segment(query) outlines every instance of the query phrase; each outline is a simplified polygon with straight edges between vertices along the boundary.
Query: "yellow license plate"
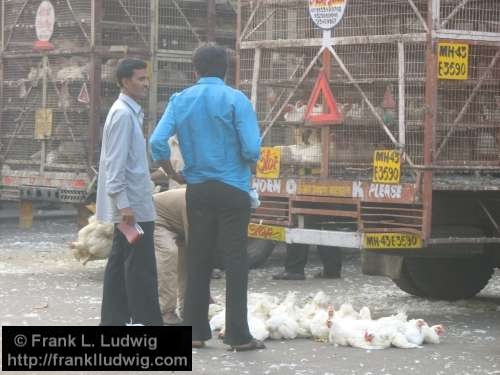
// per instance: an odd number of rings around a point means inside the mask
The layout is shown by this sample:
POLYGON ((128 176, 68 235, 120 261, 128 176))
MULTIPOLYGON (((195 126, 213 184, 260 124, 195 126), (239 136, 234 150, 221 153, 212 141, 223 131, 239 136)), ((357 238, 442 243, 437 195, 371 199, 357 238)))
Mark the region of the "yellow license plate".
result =
POLYGON ((260 224, 250 223, 248 227, 248 237, 258 238, 276 241, 285 241, 285 228, 276 226, 266 225, 260 224))
POLYGON ((423 244, 420 235, 411 233, 365 233, 363 237, 363 248, 368 249, 389 249, 412 248, 422 248, 423 244))

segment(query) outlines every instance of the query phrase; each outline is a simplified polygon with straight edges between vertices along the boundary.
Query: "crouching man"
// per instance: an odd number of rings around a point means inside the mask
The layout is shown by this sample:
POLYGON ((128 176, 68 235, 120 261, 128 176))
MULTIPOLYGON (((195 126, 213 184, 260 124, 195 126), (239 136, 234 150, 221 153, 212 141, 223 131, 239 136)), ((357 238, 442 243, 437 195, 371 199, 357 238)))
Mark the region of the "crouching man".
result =
POLYGON ((177 188, 155 194, 153 198, 157 216, 155 224, 154 240, 158 274, 158 289, 160 306, 164 324, 175 325, 182 323, 182 319, 186 284, 185 246, 187 238, 188 227, 185 196, 186 188, 177 188))

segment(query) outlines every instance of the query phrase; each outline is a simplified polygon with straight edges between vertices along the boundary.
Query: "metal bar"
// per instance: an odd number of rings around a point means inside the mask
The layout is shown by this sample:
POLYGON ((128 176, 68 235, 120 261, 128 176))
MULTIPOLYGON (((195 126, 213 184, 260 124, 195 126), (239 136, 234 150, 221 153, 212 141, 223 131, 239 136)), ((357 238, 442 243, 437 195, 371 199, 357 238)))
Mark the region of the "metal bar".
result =
POLYGON ((196 32, 188 19, 185 15, 182 9, 178 4, 177 0, 172 0, 172 2, 180 14, 184 21, 188 26, 189 27, 191 32, 195 37, 199 43, 202 43, 202 41, 198 34, 196 32))
POLYGON ((430 245, 449 244, 480 244, 485 243, 483 244, 494 243, 500 243, 500 238, 484 237, 471 238, 463 237, 450 237, 448 238, 432 238, 427 240, 426 243, 430 245))
POLYGON ((429 32, 429 28, 428 28, 425 20, 416 6, 413 0, 407 0, 415 13, 417 17, 420 21, 425 30, 426 34, 427 33, 429 32))
POLYGON ((399 75, 398 79, 399 83, 399 88, 398 92, 399 96, 398 100, 399 100, 398 104, 399 106, 398 110, 399 124, 399 141, 400 145, 404 148, 406 144, 406 137, 405 114, 405 55, 405 51, 403 42, 398 42, 398 57, 399 67, 398 71, 399 75))
POLYGON ((466 5, 470 0, 462 0, 462 2, 456 6, 450 14, 441 22, 440 27, 443 28, 444 28, 449 21, 455 16, 458 11, 466 5))
MULTIPOLYGON (((43 67, 42 84, 42 109, 46 109, 47 105, 47 101, 48 79, 48 56, 44 53, 42 60, 43 67)), ((41 140, 40 164, 40 174, 43 174, 45 166, 46 158, 46 140, 44 135, 44 139, 41 140)))
POLYGON ((254 56, 253 74, 252 76, 251 99, 252 104, 255 111, 257 111, 257 103, 258 83, 260 71, 261 59, 261 54, 262 50, 258 47, 255 51, 254 56))
MULTIPOLYGON (((395 43, 399 41, 408 42, 426 42, 426 33, 412 33, 414 34, 394 35, 372 35, 360 36, 334 37, 330 40, 332 45, 348 45, 371 44, 376 44, 395 43)), ((265 48, 312 47, 322 47, 323 38, 309 38, 307 39, 292 39, 245 41, 241 41, 241 49, 253 49, 258 47, 265 48)))
POLYGON ((495 228, 498 234, 499 232, 500 234, 500 229, 499 225, 495 220, 491 214, 488 209, 479 198, 478 202, 484 212, 487 216, 490 221, 495 228))
POLYGON ((236 21, 236 36, 235 45, 236 53, 235 76, 235 87, 238 88, 240 87, 241 73, 240 74, 241 64, 241 57, 240 53, 241 49, 240 41, 241 35, 241 0, 238 0, 237 4, 236 21))
POLYGON ((421 220, 421 217, 417 216, 399 214, 389 213, 391 212, 383 213, 379 212, 373 213, 368 213, 364 212, 360 215, 364 218, 365 217, 371 217, 371 218, 375 217, 396 218, 402 218, 414 220, 421 220))
POLYGON ((100 44, 103 10, 103 0, 92 0, 92 37, 92 50, 90 56, 91 61, 90 62, 91 67, 90 74, 90 92, 89 127, 88 131, 89 137, 89 143, 87 161, 89 166, 92 166, 96 164, 96 150, 98 143, 98 139, 100 120, 100 100, 101 78, 101 58, 96 50, 96 45, 100 44))
POLYGON ((216 5, 215 0, 207 0, 207 29, 206 33, 207 37, 207 42, 215 42, 216 40, 216 35, 215 31, 216 27, 216 5))
MULTIPOLYGON (((361 221, 362 221, 364 225, 365 231, 373 231, 374 228, 367 228, 367 224, 377 225, 380 226, 382 225, 387 227, 388 226, 399 228, 408 228, 417 229, 417 230, 421 228, 421 224, 402 223, 398 221, 391 221, 383 220, 371 221, 363 220, 361 217, 361 221)), ((383 228, 386 229, 393 229, 391 228, 383 228)))
MULTIPOLYGON (((261 0, 257 0, 257 3, 254 9, 250 15, 245 26, 241 32, 237 41, 241 42, 251 22, 255 16, 256 12, 257 12, 261 5, 261 0)), ((239 0, 238 3, 238 15, 241 21, 241 0, 239 0)))
POLYGON ((327 46, 328 49, 332 54, 342 70, 349 80, 351 82, 361 95, 380 125, 391 141, 398 149, 401 149, 401 146, 392 133, 387 127, 369 99, 362 89, 354 80, 352 76, 348 70, 345 66, 340 58, 331 46, 327 46))
POLYGON ((2 27, 1 34, 1 51, 3 54, 4 50, 5 34, 5 2, 6 1, 2 0, 1 5, 1 23, 2 27))
POLYGON ((483 83, 487 79, 488 75, 492 70, 496 64, 497 61, 500 57, 500 47, 497 52, 488 66, 488 67, 480 78, 471 92, 471 93, 448 131, 440 145, 435 154, 434 159, 437 160, 444 147, 448 141, 458 124, 461 120, 467 111, 475 96, 481 87, 483 83))
POLYGON ((432 30, 436 30, 439 29, 440 21, 440 4, 441 0, 434 0, 432 3, 431 8, 429 8, 429 10, 432 14, 432 24, 428 25, 428 29, 432 30))
POLYGON ((277 113, 263 132, 260 139, 263 139, 270 130, 274 124, 281 115, 283 111, 286 107, 298 88, 309 73, 312 68, 323 51, 325 47, 322 47, 311 61, 310 63, 299 80, 289 94, 285 101, 280 108, 277 113))
POLYGON ((500 33, 488 32, 467 31, 453 30, 440 30, 439 32, 433 31, 433 37, 436 38, 463 41, 472 44, 489 45, 500 46, 500 33))
MULTIPOLYGON (((427 35, 426 57, 425 55, 426 65, 425 105, 426 109, 424 123, 424 141, 423 148, 424 164, 428 165, 432 164, 432 155, 435 126, 436 117, 437 91, 437 63, 436 46, 430 31, 427 35)), ((432 191, 433 175, 431 171, 425 170, 423 174, 422 181, 423 186, 422 189, 423 213, 422 222, 422 234, 424 242, 430 238, 432 221, 432 191)), ((428 9, 433 10, 428 12, 427 19, 429 30, 433 30, 433 21, 435 16, 433 5, 433 0, 428 0, 428 9)))
MULTIPOLYGON (((320 176, 327 179, 330 174, 330 167, 329 163, 330 153, 329 151, 330 147, 330 137, 331 131, 330 126, 321 126, 321 155, 320 176)), ((323 53, 322 60, 322 64, 326 77, 329 83, 331 76, 331 56, 328 50, 326 48, 323 53)), ((329 39, 331 39, 331 31, 323 31, 324 35, 329 39)), ((326 111, 326 105, 323 105, 323 111, 326 111)))
MULTIPOLYGON (((151 55, 150 64, 151 69, 150 72, 150 81, 148 109, 149 113, 145 135, 148 139, 156 124, 159 110, 157 97, 158 95, 158 59, 157 50, 159 29, 158 31, 159 23, 159 0, 152 0, 150 9, 151 15, 151 30, 150 51, 151 55)), ((149 151, 149 142, 147 142, 147 147, 149 151)))
POLYGON ((358 218, 358 212, 353 212, 338 210, 321 209, 307 208, 291 208, 290 210, 291 214, 307 214, 311 215, 330 216, 343 217, 358 218))
POLYGON ((89 43, 90 45, 92 42, 79 19, 74 12, 70 0, 66 0, 66 2, 71 13, 73 17, 77 23, 85 37, 89 43))

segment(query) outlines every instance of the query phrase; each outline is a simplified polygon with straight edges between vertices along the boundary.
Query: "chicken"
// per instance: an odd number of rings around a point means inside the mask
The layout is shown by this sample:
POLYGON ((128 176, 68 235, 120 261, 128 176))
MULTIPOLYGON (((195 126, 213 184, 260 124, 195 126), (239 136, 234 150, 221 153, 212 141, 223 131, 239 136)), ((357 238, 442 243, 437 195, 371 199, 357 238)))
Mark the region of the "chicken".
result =
POLYGON ((283 301, 283 302, 270 311, 270 317, 266 322, 266 327, 268 328, 271 338, 276 339, 293 339, 297 337, 300 328, 298 322, 298 318, 299 310, 296 305, 296 292, 289 292, 283 301))
POLYGON ((101 65, 101 80, 103 81, 107 81, 111 82, 115 81, 116 67, 118 63, 118 60, 114 58, 111 58, 106 61, 106 63, 101 65))
POLYGON ((336 317, 343 319, 347 318, 354 319, 359 319, 359 313, 355 311, 355 310, 350 303, 345 303, 341 305, 339 309, 336 313, 336 317))
POLYGON ((81 261, 84 266, 89 260, 103 259, 107 258, 111 250, 111 247, 114 230, 114 225, 112 224, 103 223, 96 219, 94 215, 89 218, 89 224, 84 227, 78 232, 78 236, 76 241, 70 243, 70 249, 77 260, 81 261))
POLYGON ((295 106, 288 104, 285 109, 284 119, 288 122, 302 122, 304 119, 305 114, 307 107, 306 103, 304 101, 300 100, 296 102, 295 106))
POLYGON ((371 315, 371 313, 368 307, 366 306, 364 306, 360 309, 359 314, 359 318, 365 320, 372 320, 371 315))
POLYGON ((223 331, 223 330, 225 326, 225 308, 217 313, 210 319, 209 324, 212 331, 223 331))
POLYGON ((310 330, 312 337, 318 341, 327 342, 329 339, 330 329, 332 324, 332 320, 334 315, 334 311, 333 306, 330 305, 326 310, 321 309, 316 312, 310 323, 310 330))
POLYGON ((334 315, 331 319, 331 325, 328 338, 330 343, 341 346, 349 346, 349 345, 357 347, 368 346, 370 337, 366 335, 367 331, 372 327, 373 321, 362 320, 350 318, 340 318, 335 312, 334 315))
POLYGON ((208 316, 209 318, 210 319, 217 314, 224 310, 224 307, 215 303, 210 303, 209 306, 208 316))
POLYGON ((265 323, 262 319, 252 316, 249 313, 248 318, 248 322, 249 330, 252 336, 256 339, 262 341, 266 340, 269 336, 269 331, 267 328, 265 323))
POLYGON ((424 337, 424 343, 439 344, 440 342, 440 337, 444 335, 445 331, 444 325, 438 324, 430 327, 426 324, 422 326, 422 329, 424 337))

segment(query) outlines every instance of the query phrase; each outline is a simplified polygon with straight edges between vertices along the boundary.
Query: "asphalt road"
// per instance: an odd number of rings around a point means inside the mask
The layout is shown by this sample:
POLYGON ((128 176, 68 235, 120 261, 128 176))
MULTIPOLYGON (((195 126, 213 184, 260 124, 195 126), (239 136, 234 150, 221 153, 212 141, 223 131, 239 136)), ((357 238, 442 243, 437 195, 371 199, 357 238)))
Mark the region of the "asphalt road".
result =
MULTIPOLYGON (((375 351, 337 347, 328 344, 302 339, 287 341, 266 341, 267 349, 256 352, 236 353, 226 351, 226 347, 217 339, 212 339, 206 348, 193 351, 193 374, 340 374, 500 374, 500 274, 498 270, 489 284, 477 298, 454 302, 430 301, 408 295, 395 287, 388 278, 363 276, 360 272, 359 253, 346 251, 341 280, 314 280, 311 275, 321 267, 314 250, 307 268, 308 277, 307 281, 272 281, 270 275, 281 270, 283 259, 283 249, 279 247, 262 269, 250 271, 250 291, 266 293, 284 297, 288 291, 296 290, 300 299, 322 290, 330 296, 336 306, 348 301, 357 309, 364 305, 369 306, 374 317, 390 315, 404 308, 410 318, 422 318, 432 324, 442 323, 448 328, 444 338, 439 345, 425 345, 420 349, 390 349, 375 351)), ((49 221, 36 221, 33 230, 20 231, 12 221, 0 221, 0 322, 4 325, 97 325, 99 317, 104 261, 93 262, 84 267, 74 260, 65 245, 75 237, 76 226, 70 219, 49 221)), ((216 300, 223 301, 225 279, 212 281, 212 292, 216 300)), ((108 375, 114 372, 101 372, 108 375)))

